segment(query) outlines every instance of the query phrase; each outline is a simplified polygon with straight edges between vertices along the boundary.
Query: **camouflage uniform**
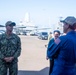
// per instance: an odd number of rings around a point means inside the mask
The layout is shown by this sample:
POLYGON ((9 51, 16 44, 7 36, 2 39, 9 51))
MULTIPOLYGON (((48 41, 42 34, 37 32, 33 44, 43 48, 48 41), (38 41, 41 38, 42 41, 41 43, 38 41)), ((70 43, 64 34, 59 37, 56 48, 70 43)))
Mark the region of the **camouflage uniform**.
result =
POLYGON ((8 39, 8 37, 5 32, 4 34, 0 35, 0 75, 7 75, 7 71, 9 68, 9 75, 17 75, 18 71, 18 66, 17 61, 18 63, 18 57, 20 56, 21 50, 21 41, 19 37, 15 34, 12 33, 10 37, 8 39), (15 58, 11 61, 13 62, 7 62, 3 59, 6 57, 13 57, 15 58))

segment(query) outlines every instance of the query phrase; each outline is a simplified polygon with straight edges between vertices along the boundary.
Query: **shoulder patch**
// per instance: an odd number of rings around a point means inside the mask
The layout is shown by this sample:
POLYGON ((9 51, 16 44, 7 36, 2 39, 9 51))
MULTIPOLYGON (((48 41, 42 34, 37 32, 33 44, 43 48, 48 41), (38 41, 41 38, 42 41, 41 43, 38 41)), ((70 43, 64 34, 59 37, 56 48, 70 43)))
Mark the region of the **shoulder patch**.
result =
POLYGON ((56 43, 58 45, 61 41, 58 37, 55 41, 55 45, 56 43))

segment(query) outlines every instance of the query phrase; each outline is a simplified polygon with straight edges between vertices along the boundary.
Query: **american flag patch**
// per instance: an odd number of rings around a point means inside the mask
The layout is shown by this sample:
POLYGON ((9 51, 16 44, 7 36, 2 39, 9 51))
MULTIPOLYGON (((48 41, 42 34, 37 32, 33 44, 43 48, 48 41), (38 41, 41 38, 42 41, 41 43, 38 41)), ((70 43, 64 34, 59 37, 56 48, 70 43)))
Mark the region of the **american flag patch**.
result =
POLYGON ((58 45, 61 41, 58 37, 55 41, 56 44, 58 45))

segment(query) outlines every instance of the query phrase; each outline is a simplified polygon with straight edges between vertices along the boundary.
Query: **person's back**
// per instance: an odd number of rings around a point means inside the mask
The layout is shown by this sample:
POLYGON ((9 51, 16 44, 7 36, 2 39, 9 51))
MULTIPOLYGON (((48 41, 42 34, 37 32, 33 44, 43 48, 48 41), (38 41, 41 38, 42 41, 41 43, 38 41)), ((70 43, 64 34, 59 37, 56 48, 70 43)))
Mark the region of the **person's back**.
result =
POLYGON ((65 36, 60 37, 61 41, 62 40, 66 39, 66 41, 64 45, 63 42, 62 42, 60 51, 58 57, 54 60, 54 64, 55 68, 54 66, 52 74, 53 75, 53 73, 57 75, 76 75, 74 74, 75 72, 75 59, 76 61, 75 56, 76 42, 76 34, 72 32, 69 33, 65 36), (72 33, 73 33, 73 34, 72 35, 72 33))
POLYGON ((48 50, 47 54, 50 59, 53 59, 54 58, 54 64, 52 73, 49 75, 76 75, 75 73, 76 71, 75 67, 76 61, 76 31, 75 33, 76 25, 76 18, 71 16, 69 16, 62 21, 60 22, 63 22, 63 32, 67 34, 63 36, 62 36, 55 40, 55 42, 51 45, 48 46, 48 50), (54 57, 56 53, 57 53, 59 54, 55 57, 54 57))

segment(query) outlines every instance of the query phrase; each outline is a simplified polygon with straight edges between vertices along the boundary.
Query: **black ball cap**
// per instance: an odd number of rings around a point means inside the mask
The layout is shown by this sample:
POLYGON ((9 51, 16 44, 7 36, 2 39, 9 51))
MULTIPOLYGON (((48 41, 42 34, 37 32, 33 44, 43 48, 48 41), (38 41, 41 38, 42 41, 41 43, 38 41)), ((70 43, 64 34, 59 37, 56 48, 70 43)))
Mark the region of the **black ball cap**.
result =
POLYGON ((11 21, 7 21, 5 25, 8 26, 16 26, 16 23, 11 21))

